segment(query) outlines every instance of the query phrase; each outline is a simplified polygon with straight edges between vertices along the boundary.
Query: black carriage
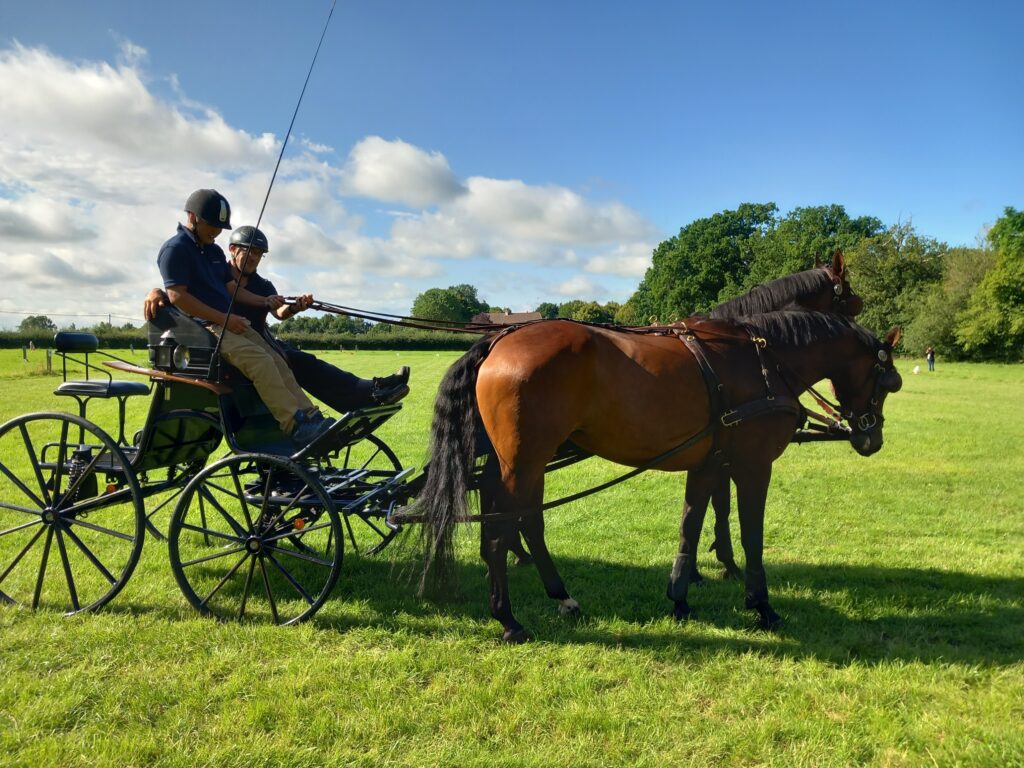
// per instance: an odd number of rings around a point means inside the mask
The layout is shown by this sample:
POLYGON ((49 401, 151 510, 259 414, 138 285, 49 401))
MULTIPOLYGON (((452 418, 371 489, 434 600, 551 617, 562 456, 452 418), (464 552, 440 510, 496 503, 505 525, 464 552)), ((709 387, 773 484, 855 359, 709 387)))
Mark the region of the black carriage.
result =
POLYGON ((111 601, 125 585, 138 563, 146 534, 167 541, 171 569, 187 600, 202 613, 220 617, 263 618, 286 625, 309 617, 323 604, 339 576, 346 540, 372 554, 389 544, 399 529, 387 520, 392 508, 409 500, 409 474, 390 447, 373 432, 402 408, 397 404, 349 412, 312 445, 296 452, 245 377, 214 359, 216 339, 200 325, 173 309, 165 309, 149 327, 150 368, 143 368, 97 350, 97 337, 82 333, 58 333, 54 341, 65 379, 54 394, 75 398, 79 414, 48 412, 18 416, 0 427, 0 602, 58 608, 69 614, 95 610, 111 601), (118 402, 117 439, 86 418, 89 404, 96 399, 118 402), (143 428, 127 439, 125 429, 127 400, 144 394, 151 398, 143 428), (114 380, 111 370, 146 375, 151 383, 114 380), (83 379, 69 379, 69 366, 85 373, 83 379))

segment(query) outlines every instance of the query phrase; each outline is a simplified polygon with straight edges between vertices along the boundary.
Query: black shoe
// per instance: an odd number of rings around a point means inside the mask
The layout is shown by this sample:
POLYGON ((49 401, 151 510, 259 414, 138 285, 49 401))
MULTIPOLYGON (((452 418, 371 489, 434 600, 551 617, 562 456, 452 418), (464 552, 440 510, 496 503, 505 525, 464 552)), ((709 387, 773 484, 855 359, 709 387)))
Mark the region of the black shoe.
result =
POLYGON ((300 448, 310 445, 326 433, 335 422, 334 418, 324 418, 320 413, 312 417, 307 416, 301 412, 297 412, 295 416, 295 427, 291 435, 291 440, 296 447, 300 448))
POLYGON ((374 378, 371 396, 378 405, 388 405, 398 402, 408 394, 410 390, 407 383, 410 375, 410 370, 408 366, 402 366, 396 373, 385 377, 374 378))

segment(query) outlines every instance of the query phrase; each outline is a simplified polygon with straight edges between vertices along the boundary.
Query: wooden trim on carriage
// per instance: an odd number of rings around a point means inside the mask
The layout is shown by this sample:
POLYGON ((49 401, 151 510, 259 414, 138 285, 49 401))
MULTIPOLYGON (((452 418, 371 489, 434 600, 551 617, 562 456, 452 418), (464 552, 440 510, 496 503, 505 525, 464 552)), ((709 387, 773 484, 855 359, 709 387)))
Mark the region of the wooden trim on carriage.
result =
POLYGON ((204 379, 183 376, 143 367, 120 361, 104 361, 103 364, 122 372, 148 376, 152 379, 157 380, 187 384, 204 388, 217 395, 229 394, 233 391, 231 387, 204 379))

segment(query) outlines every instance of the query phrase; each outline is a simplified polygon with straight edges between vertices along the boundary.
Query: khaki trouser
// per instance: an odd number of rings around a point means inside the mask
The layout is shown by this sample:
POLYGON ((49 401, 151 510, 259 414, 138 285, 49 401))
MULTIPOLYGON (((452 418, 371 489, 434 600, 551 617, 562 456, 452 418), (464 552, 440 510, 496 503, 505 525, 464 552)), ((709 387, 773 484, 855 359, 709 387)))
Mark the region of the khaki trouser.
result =
POLYGON ((221 326, 211 325, 209 330, 222 337, 221 352, 224 358, 252 381, 260 397, 278 422, 285 433, 291 434, 295 426, 294 419, 296 411, 302 411, 308 415, 318 410, 300 388, 286 362, 266 341, 263 337, 248 326, 243 334, 224 333, 221 326))

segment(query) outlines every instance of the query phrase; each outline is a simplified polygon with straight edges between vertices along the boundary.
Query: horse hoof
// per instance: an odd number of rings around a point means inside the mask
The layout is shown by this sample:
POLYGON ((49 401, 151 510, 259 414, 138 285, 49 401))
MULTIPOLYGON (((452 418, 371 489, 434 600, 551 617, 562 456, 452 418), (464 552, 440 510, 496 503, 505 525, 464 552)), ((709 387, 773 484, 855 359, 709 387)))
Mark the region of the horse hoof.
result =
POLYGON ((694 568, 690 575, 689 580, 690 585, 702 585, 705 581, 705 579, 701 572, 694 568))
POLYGON ((759 610, 758 628, 764 631, 771 632, 778 631, 782 626, 784 622, 781 616, 769 607, 759 610))
POLYGON ((526 630, 522 628, 514 630, 506 630, 502 636, 502 642, 506 644, 515 645, 522 644, 530 641, 533 639, 526 630))
POLYGON ((687 622, 696 618, 695 614, 686 602, 680 603, 677 602, 673 610, 672 614, 675 619, 680 622, 687 622))
POLYGON ((734 563, 724 564, 724 571, 723 578, 727 580, 741 580, 745 577, 743 571, 734 563))
POLYGON ((560 616, 570 618, 579 618, 581 615, 581 610, 577 602, 570 598, 559 602, 559 612, 560 616))

